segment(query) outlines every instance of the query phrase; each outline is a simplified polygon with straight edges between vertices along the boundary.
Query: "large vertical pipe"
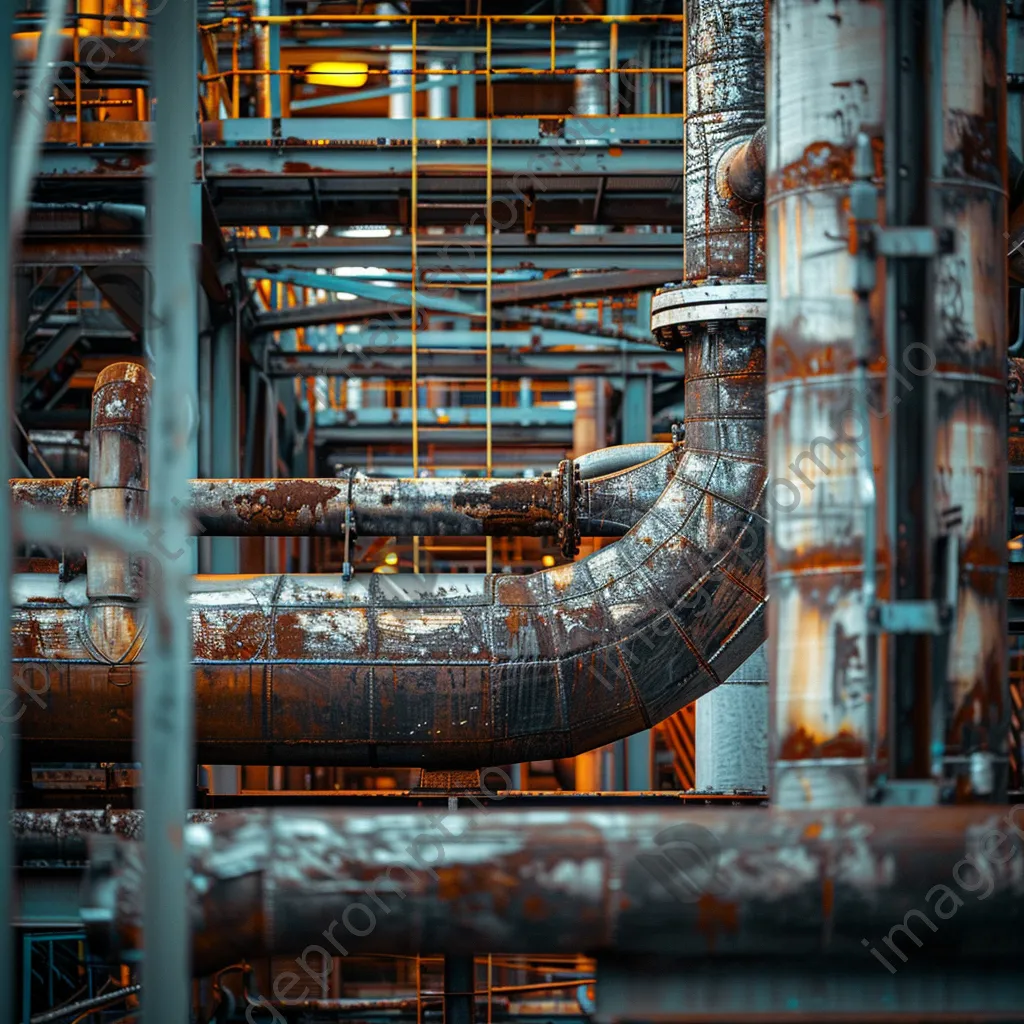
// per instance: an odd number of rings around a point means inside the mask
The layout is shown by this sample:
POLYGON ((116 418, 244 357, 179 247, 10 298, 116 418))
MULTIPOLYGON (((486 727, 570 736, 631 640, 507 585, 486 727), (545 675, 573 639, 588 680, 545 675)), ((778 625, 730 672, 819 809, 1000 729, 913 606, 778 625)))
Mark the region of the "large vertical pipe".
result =
MULTIPOLYGON (((946 531, 959 539, 957 612, 950 636, 942 723, 936 723, 931 741, 947 799, 990 799, 1005 789, 1008 716, 1006 594, 1006 195, 1006 108, 1005 5, 999 0, 932 0, 929 7, 931 65, 941 69, 941 79, 933 84, 929 203, 930 222, 953 232, 953 251, 935 261, 926 383, 933 430, 930 521, 924 525, 935 540, 946 531)), ((921 381, 897 366, 914 385, 921 381)), ((942 578, 942 565, 935 565, 934 576, 942 578)))
POLYGON ((898 21, 911 4, 840 0, 827 11, 812 0, 778 0, 771 18, 768 170, 769 262, 769 464, 773 510, 769 560, 771 671, 774 688, 775 799, 785 805, 838 805, 863 802, 875 778, 921 769, 911 746, 931 752, 930 770, 945 799, 987 798, 997 792, 1005 753, 1005 360, 1004 175, 1005 42, 1003 5, 994 0, 920 0, 916 23, 898 21), (909 288, 903 259, 891 256, 859 319, 850 250, 834 241, 847 236, 855 141, 861 132, 869 138, 876 185, 887 167, 904 182, 920 181, 917 197, 890 180, 880 222, 943 228, 953 250, 928 258, 919 284, 909 288), (945 601, 948 550, 955 551, 956 613, 949 636, 936 642, 919 615, 894 645, 876 601, 945 601), (920 104, 907 106, 903 77, 885 83, 887 53, 894 71, 907 65, 893 42, 896 32, 927 50, 920 62, 929 83, 919 150, 897 159, 892 148, 905 145, 906 119, 920 118, 920 104), (864 555, 869 492, 860 488, 865 477, 874 480, 874 549, 864 555), (882 127, 896 116, 905 127, 882 138, 882 127), (907 164, 915 155, 927 172, 918 176, 907 164), (868 568, 876 575, 875 597, 865 585, 868 568), (897 731, 885 718, 892 699, 897 731))
POLYGON ((153 80, 156 99, 154 180, 151 187, 154 306, 151 328, 151 354, 156 378, 152 402, 151 559, 153 574, 149 643, 153 648, 147 660, 141 694, 139 757, 144 771, 143 804, 150 825, 145 836, 145 878, 143 903, 145 1024, 179 1024, 190 1016, 190 955, 185 856, 182 829, 194 785, 192 648, 187 602, 190 581, 189 530, 184 511, 192 460, 190 428, 197 405, 197 270, 192 242, 192 220, 182 214, 192 206, 196 136, 195 97, 196 0, 180 0, 158 7, 153 35, 153 80))
MULTIPOLYGON (((866 130, 880 151, 883 120, 883 0, 838 0, 825 6, 812 0, 780 0, 771 7, 768 40, 768 178, 766 196, 768 248, 768 435, 770 530, 768 626, 772 705, 773 800, 787 806, 855 805, 865 800, 870 750, 879 741, 874 710, 884 705, 882 691, 868 692, 868 612, 863 595, 865 518, 858 489, 865 447, 857 440, 867 428, 875 435, 873 451, 884 452, 885 417, 854 420, 858 396, 852 261, 846 246, 849 189, 857 134, 866 130)), ((871 408, 883 410, 885 374, 882 345, 877 331, 868 364, 871 408)), ((883 537, 885 490, 878 488, 877 536, 883 537)), ((872 322, 882 324, 882 288, 872 297, 872 322)), ((884 562, 878 566, 879 597, 887 595, 888 576, 884 562)))

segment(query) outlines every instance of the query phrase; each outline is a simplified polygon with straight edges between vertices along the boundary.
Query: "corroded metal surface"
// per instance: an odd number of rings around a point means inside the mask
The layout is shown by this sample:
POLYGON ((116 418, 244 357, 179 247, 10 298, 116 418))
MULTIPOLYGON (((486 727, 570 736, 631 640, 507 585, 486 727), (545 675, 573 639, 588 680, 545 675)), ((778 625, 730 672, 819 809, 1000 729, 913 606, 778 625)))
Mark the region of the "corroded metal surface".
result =
MULTIPOLYGON (((870 959, 872 942, 897 962, 884 937, 912 956, 925 941, 929 958, 954 952, 958 957, 1019 956, 1024 950, 1024 808, 917 808, 911 831, 904 808, 870 808, 817 812, 691 810, 654 812, 581 810, 515 812, 465 805, 448 813, 321 810, 220 812, 214 821, 187 827, 195 965, 200 974, 239 960, 273 955, 297 956, 320 947, 330 956, 375 954, 576 953, 706 956, 826 956, 870 959)), ((116 957, 140 944, 141 843, 106 840, 93 845, 92 883, 85 888, 91 942, 116 957)))
MULTIPOLYGON (((764 343, 762 331, 735 324, 695 334, 687 353, 686 446, 657 501, 620 541, 580 561, 528 576, 354 576, 200 577, 191 601, 195 657, 196 733, 199 758, 215 763, 372 764, 456 768, 571 756, 649 727, 723 681, 763 640, 764 343)), ((16 579, 13 633, 18 672, 35 663, 53 677, 44 708, 33 704, 20 719, 22 743, 28 752, 130 759, 136 661, 146 658, 145 619, 123 631, 119 658, 107 657, 90 638, 89 624, 102 614, 102 602, 85 607, 75 586, 31 577, 16 579)))
POLYGON ((730 193, 723 174, 723 158, 752 137, 765 122, 764 0, 686 0, 685 169, 685 255, 684 278, 689 281, 716 277, 764 280, 764 207, 755 207, 730 193))
MULTIPOLYGON (((858 400, 851 257, 843 240, 848 234, 848 197, 856 135, 866 125, 880 153, 883 119, 883 0, 840 0, 825 5, 808 0, 778 0, 769 13, 768 177, 766 202, 768 229, 768 444, 770 473, 769 656, 773 692, 772 761, 775 797, 800 803, 861 802, 867 782, 868 755, 886 706, 884 690, 868 693, 867 613, 862 594, 864 521, 858 478, 863 460, 862 431, 871 430, 876 461, 886 449, 884 341, 878 331, 868 369, 870 407, 877 412, 865 425, 854 415, 858 400)), ((879 485, 876 535, 886 537, 886 489, 879 485)), ((871 306, 873 324, 884 324, 883 287, 880 283, 871 306)), ((883 599, 889 591, 888 565, 879 560, 878 593, 883 599)))
MULTIPOLYGON (((562 522, 561 497, 555 475, 524 479, 453 478, 393 480, 355 475, 350 491, 347 479, 204 479, 191 481, 189 515, 195 533, 206 536, 343 536, 345 513, 350 501, 357 533, 362 536, 551 536, 559 534, 562 522)), ((582 480, 576 494, 578 528, 583 536, 620 537, 644 515, 663 492, 681 457, 681 449, 666 445, 625 445, 589 454, 579 465, 609 466, 605 474, 582 480)), ((10 481, 13 504, 73 512, 90 507, 89 480, 17 479, 10 481)))
POLYGON ((11 503, 15 506, 42 508, 60 512, 75 513, 88 506, 90 481, 83 477, 61 479, 33 478, 19 478, 10 480, 11 496, 11 503))

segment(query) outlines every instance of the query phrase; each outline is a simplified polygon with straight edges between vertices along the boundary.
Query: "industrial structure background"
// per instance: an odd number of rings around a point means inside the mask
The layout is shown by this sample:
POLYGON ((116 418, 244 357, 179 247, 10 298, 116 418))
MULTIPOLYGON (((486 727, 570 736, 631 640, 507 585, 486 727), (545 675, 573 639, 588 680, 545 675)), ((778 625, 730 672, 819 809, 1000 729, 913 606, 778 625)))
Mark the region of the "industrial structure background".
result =
POLYGON ((23 0, 5 8, 11 47, 1 65, 3 317, 9 325, 0 568, 0 786, 11 819, 0 840, 0 998, 6 1019, 27 1024, 247 1024, 740 1021, 1024 1021, 1024 747, 1024 237, 1024 1, 1012 0, 405 0, 23 0))

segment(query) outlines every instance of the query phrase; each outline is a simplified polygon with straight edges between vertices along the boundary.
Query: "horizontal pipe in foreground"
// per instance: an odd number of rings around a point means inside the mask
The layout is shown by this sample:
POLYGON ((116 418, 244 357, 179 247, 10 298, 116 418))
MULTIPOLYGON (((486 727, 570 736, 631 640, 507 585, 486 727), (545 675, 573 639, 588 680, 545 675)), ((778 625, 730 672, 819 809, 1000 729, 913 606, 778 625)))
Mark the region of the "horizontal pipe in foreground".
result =
MULTIPOLYGON (((346 510, 351 508, 356 534, 363 536, 553 536, 561 533, 568 500, 580 536, 620 537, 642 517, 663 492, 683 450, 668 444, 633 444, 593 452, 575 461, 582 480, 568 497, 557 475, 518 479, 458 478, 386 479, 353 474, 350 488, 347 478, 297 479, 199 479, 191 481, 189 514, 196 534, 207 536, 343 536, 346 510)), ((10 480, 13 504, 73 512, 89 507, 94 488, 87 479, 10 480)))
MULTIPOLYGON (((438 817, 421 811, 261 810, 213 812, 185 829, 191 867, 195 966, 200 974, 241 959, 299 955, 321 946, 329 956, 356 954, 592 953, 617 955, 794 957, 821 955, 870 963, 872 942, 898 965, 885 936, 907 957, 1018 958, 1024 950, 1024 807, 862 808, 834 811, 672 809, 659 811, 507 811, 476 803, 438 817)), ((91 841, 91 867, 83 907, 93 942, 117 957, 139 945, 142 849, 139 842, 97 837, 91 841)))

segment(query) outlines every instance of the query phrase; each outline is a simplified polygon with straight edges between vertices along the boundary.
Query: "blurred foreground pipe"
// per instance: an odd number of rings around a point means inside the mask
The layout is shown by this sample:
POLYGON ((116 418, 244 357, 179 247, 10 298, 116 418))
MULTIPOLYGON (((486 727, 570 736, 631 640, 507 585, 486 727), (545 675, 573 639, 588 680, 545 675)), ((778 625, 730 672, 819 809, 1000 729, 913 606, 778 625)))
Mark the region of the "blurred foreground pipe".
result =
MULTIPOLYGON (((1024 955, 1024 808, 869 808, 816 812, 723 809, 511 811, 465 804, 442 817, 419 811, 293 810, 225 811, 186 828, 196 972, 203 974, 237 960, 323 951, 324 955, 421 954, 469 957, 486 952, 688 956, 827 957, 873 964, 872 945, 890 958, 955 956, 975 961, 1024 955)), ((100 836, 91 842, 91 867, 82 902, 92 948, 118 958, 139 946, 142 848, 139 843, 100 836)))

